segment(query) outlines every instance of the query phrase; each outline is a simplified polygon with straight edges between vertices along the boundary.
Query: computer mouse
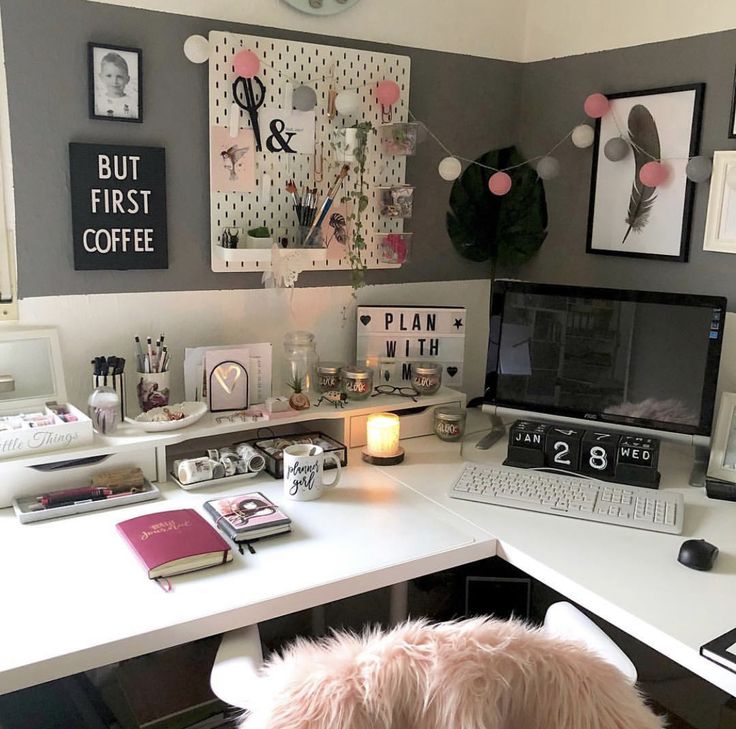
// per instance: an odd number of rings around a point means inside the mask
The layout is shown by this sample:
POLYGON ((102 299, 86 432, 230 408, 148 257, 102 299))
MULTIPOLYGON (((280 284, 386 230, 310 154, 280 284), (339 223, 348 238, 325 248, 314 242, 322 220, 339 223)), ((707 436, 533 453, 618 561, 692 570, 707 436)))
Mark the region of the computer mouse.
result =
POLYGON ((678 561, 682 564, 693 569, 704 571, 708 571, 712 568, 720 550, 714 545, 703 539, 691 539, 684 541, 680 548, 678 556, 678 561))

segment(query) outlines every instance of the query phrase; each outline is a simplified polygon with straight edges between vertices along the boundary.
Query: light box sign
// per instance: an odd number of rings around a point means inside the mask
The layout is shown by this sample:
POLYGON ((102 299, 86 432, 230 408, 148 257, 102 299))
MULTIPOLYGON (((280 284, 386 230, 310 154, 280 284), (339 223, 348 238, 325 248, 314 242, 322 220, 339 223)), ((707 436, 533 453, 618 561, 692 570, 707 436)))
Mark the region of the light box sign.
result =
MULTIPOLYGON (((397 363, 397 378, 406 384, 410 382, 413 363, 424 361, 435 361, 443 364, 443 386, 458 387, 462 386, 466 320, 466 308, 440 307, 407 307, 359 306, 357 310, 357 335, 356 358, 359 363, 367 363, 374 368, 378 367, 381 359, 394 359, 397 363)), ((376 374, 374 385, 381 384, 376 374)))
POLYGON ((164 148, 71 143, 69 147, 74 259, 75 270, 94 270, 159 269, 168 267, 165 154, 164 148))

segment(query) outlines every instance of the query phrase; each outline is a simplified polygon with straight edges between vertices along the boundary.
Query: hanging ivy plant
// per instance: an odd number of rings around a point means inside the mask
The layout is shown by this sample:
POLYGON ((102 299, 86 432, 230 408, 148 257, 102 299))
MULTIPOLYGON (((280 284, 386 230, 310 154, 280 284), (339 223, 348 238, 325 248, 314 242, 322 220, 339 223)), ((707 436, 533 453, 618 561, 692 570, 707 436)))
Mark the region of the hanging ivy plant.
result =
MULTIPOLYGON (((493 171, 471 164, 454 183, 450 197, 450 211, 447 215, 447 230, 455 248, 461 256, 476 262, 491 261, 492 274, 497 263, 514 266, 526 262, 538 251, 546 237, 548 220, 544 186, 534 170, 525 164, 513 169, 506 169, 512 180, 512 187, 504 197, 491 194, 487 183, 493 171)), ((478 163, 498 169, 508 168, 524 162, 514 146, 488 152, 477 159, 478 163)))

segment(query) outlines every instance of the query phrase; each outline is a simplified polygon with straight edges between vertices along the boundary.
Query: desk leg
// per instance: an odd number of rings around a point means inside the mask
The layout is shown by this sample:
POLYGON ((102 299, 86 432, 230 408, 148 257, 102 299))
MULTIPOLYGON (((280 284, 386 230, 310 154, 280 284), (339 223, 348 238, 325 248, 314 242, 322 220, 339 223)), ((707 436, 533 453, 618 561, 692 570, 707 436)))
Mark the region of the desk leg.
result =
POLYGON ((408 615, 408 582, 401 582, 390 586, 390 621, 391 625, 395 625, 407 619, 408 615))
POLYGON ((311 611, 311 630, 313 636, 317 637, 325 635, 326 631, 326 612, 324 604, 314 607, 311 611))

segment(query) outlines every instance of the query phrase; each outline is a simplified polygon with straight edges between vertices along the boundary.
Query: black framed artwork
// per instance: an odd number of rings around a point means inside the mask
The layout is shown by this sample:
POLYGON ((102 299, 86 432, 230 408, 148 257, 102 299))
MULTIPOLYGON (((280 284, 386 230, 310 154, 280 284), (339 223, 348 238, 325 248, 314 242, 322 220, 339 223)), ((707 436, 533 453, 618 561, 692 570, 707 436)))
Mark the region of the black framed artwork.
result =
POLYGON ((731 111, 729 120, 728 138, 736 138, 736 70, 734 74, 734 79, 732 93, 732 100, 731 111))
POLYGON ((687 160, 698 153, 702 117, 702 108, 705 83, 607 95, 610 102, 610 109, 596 124, 592 169, 586 252, 598 254, 658 259, 687 262, 688 254, 694 185, 686 176, 687 160), (645 163, 660 160, 668 170, 667 181, 656 187, 648 187, 641 182, 638 174, 645 163), (626 142, 627 154, 615 162, 606 155, 606 142, 620 137, 626 142))
POLYGON ((142 123, 143 116, 142 93, 142 51, 138 49, 90 42, 88 46, 88 68, 89 116, 94 119, 142 123))
POLYGON ((135 270, 168 268, 166 184, 166 161, 164 148, 121 145, 109 145, 70 143, 69 147, 73 253, 75 270, 135 270))

